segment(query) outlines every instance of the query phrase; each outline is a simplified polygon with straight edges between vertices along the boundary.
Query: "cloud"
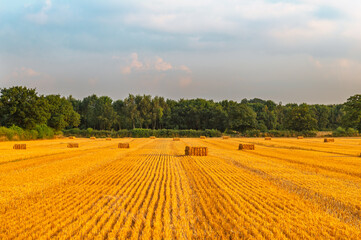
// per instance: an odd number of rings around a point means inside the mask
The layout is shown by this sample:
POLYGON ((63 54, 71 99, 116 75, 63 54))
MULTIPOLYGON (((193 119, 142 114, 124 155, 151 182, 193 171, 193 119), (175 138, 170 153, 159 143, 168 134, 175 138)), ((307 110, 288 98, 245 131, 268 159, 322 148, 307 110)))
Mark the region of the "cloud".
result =
POLYGON ((12 72, 11 77, 14 78, 27 78, 32 77, 39 76, 42 74, 38 72, 37 72, 31 68, 23 67, 19 68, 21 69, 16 69, 12 72))
POLYGON ((156 61, 154 65, 155 69, 159 71, 165 71, 173 69, 172 65, 169 63, 165 62, 162 58, 158 57, 156 57, 156 61))
POLYGON ((179 86, 183 88, 188 87, 192 82, 192 78, 189 76, 185 76, 187 77, 181 77, 179 81, 179 86))
POLYGON ((184 65, 180 65, 178 68, 178 69, 187 73, 191 73, 191 71, 188 67, 184 65))
POLYGON ((136 70, 144 70, 143 66, 144 66, 142 62, 138 60, 138 54, 136 53, 132 53, 130 56, 131 60, 129 65, 126 66, 121 68, 121 72, 124 74, 130 74, 134 68, 135 71, 136 70))
MULTIPOLYGON (((28 14, 26 17, 28 20, 39 24, 44 24, 46 23, 48 19, 48 15, 47 12, 51 9, 52 5, 52 4, 51 0, 45 0, 45 2, 43 6, 39 12, 34 14, 28 14)), ((28 5, 23 6, 26 8, 27 8, 30 6, 28 5)))
POLYGON ((122 74, 126 75, 131 73, 134 71, 150 71, 165 72, 173 70, 176 71, 181 71, 187 73, 191 73, 191 71, 187 66, 183 65, 178 66, 174 66, 170 63, 165 61, 161 57, 157 56, 154 58, 146 60, 140 60, 137 53, 133 53, 130 55, 130 59, 128 59, 128 64, 122 66, 121 69, 122 74))

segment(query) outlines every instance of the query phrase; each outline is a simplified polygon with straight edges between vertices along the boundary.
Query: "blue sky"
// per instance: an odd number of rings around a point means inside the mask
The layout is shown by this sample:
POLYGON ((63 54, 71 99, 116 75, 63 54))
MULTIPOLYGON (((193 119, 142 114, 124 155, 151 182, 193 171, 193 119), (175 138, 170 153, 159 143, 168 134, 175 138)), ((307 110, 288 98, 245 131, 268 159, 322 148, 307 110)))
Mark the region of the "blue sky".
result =
POLYGON ((358 11, 361 7, 360 1, 312 0, 297 1, 257 0, 237 1, 231 0, 219 1, 211 0, 189 1, 160 0, 148 1, 117 1, 113 0, 97 1, 63 1, 57 0, 27 1, 23 0, 11 1, 0 0, 0 87, 23 85, 36 88, 42 94, 58 93, 82 98, 91 94, 107 95, 115 99, 122 99, 130 93, 159 95, 174 99, 199 97, 218 100, 227 99, 238 100, 257 97, 278 102, 342 103, 350 96, 361 92, 361 16, 358 11))

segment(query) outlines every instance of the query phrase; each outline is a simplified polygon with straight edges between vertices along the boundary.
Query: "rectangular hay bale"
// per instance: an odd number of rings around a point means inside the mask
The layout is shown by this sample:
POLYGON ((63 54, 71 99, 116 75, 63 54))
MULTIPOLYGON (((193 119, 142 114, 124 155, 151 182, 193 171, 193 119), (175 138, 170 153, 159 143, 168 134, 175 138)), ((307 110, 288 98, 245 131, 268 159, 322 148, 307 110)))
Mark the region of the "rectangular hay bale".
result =
POLYGON ((222 139, 229 139, 231 137, 227 136, 223 136, 222 139))
POLYGON ((155 139, 157 137, 153 136, 150 136, 150 139, 155 139))
POLYGON ((206 136, 200 136, 200 139, 206 139, 206 136))
POLYGON ((79 148, 79 143, 68 143, 67 146, 67 148, 79 148))
POLYGON ((271 137, 265 137, 265 140, 271 140, 271 137))
POLYGON ((76 137, 74 136, 70 136, 69 139, 76 139, 76 137))
POLYGON ((297 139, 303 139, 305 137, 301 136, 298 136, 297 139))
POLYGON ((20 150, 25 150, 26 148, 26 144, 14 144, 13 149, 20 150))
POLYGON ((109 138, 106 138, 106 141, 111 141, 113 139, 109 138))
POLYGON ((254 150, 255 148, 254 144, 239 144, 239 150, 254 150))
POLYGON ((208 148, 206 147, 194 147, 186 146, 185 149, 185 155, 194 156, 207 156, 208 154, 208 148))
POLYGON ((324 142, 334 142, 334 139, 332 138, 326 138, 325 137, 324 142))
POLYGON ((94 140, 95 139, 97 138, 95 137, 90 137, 90 139, 94 140))
POLYGON ((130 148, 129 143, 118 143, 118 148, 130 148))
POLYGON ((180 138, 173 138, 173 141, 180 141, 180 138))

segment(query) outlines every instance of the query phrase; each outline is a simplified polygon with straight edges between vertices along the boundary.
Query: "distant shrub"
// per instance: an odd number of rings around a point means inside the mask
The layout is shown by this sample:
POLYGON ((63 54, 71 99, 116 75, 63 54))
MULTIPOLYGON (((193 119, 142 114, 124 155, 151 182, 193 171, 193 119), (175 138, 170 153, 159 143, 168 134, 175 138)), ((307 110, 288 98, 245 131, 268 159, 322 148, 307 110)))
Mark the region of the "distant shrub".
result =
POLYGON ((341 127, 339 127, 332 132, 332 136, 337 137, 344 137, 359 136, 359 132, 356 130, 352 128, 345 129, 341 127))
MULTIPOLYGON (((202 130, 184 130, 162 129, 157 130, 136 128, 129 130, 110 131, 102 130, 92 130, 90 135, 100 138, 105 138, 109 137, 116 138, 128 137, 139 138, 147 138, 151 136, 172 138, 173 137, 199 137, 203 135, 209 137, 221 137, 222 135, 220 131, 212 129, 202 130)), ((88 129, 86 130, 81 130, 77 128, 72 129, 68 129, 62 131, 65 137, 66 136, 89 137, 89 133, 88 129)))
POLYGON ((54 136, 54 130, 46 125, 44 124, 40 124, 42 125, 36 125, 36 128, 35 129, 38 133, 38 138, 40 139, 53 138, 54 136))

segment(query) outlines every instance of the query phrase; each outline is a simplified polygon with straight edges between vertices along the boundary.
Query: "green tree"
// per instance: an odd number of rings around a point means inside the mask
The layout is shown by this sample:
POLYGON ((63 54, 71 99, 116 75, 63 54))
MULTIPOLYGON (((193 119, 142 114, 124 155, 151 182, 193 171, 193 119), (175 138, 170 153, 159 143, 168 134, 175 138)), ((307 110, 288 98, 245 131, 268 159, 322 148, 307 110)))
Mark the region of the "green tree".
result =
POLYGON ((1 89, 0 106, 0 119, 1 125, 9 126, 15 125, 27 129, 34 129, 37 124, 45 124, 50 117, 49 108, 49 104, 43 96, 38 96, 35 89, 29 89, 25 87, 17 86, 16 87, 6 88, 1 89))
POLYGON ((351 128, 349 127, 354 128, 361 132, 361 95, 354 95, 347 99, 347 101, 344 105, 345 115, 342 120, 343 125, 346 127, 351 128))
POLYGON ((287 112, 285 119, 285 124, 287 129, 289 129, 297 131, 305 131, 312 130, 316 129, 317 125, 317 120, 313 117, 309 107, 307 104, 302 104, 298 106, 297 105, 291 105, 291 106, 287 112))
POLYGON ((65 128, 69 126, 73 127, 77 127, 80 123, 80 115, 76 112, 73 109, 71 102, 64 98, 59 95, 49 95, 45 97, 49 104, 49 109, 50 117, 47 122, 47 125, 57 130, 60 130, 65 128))

